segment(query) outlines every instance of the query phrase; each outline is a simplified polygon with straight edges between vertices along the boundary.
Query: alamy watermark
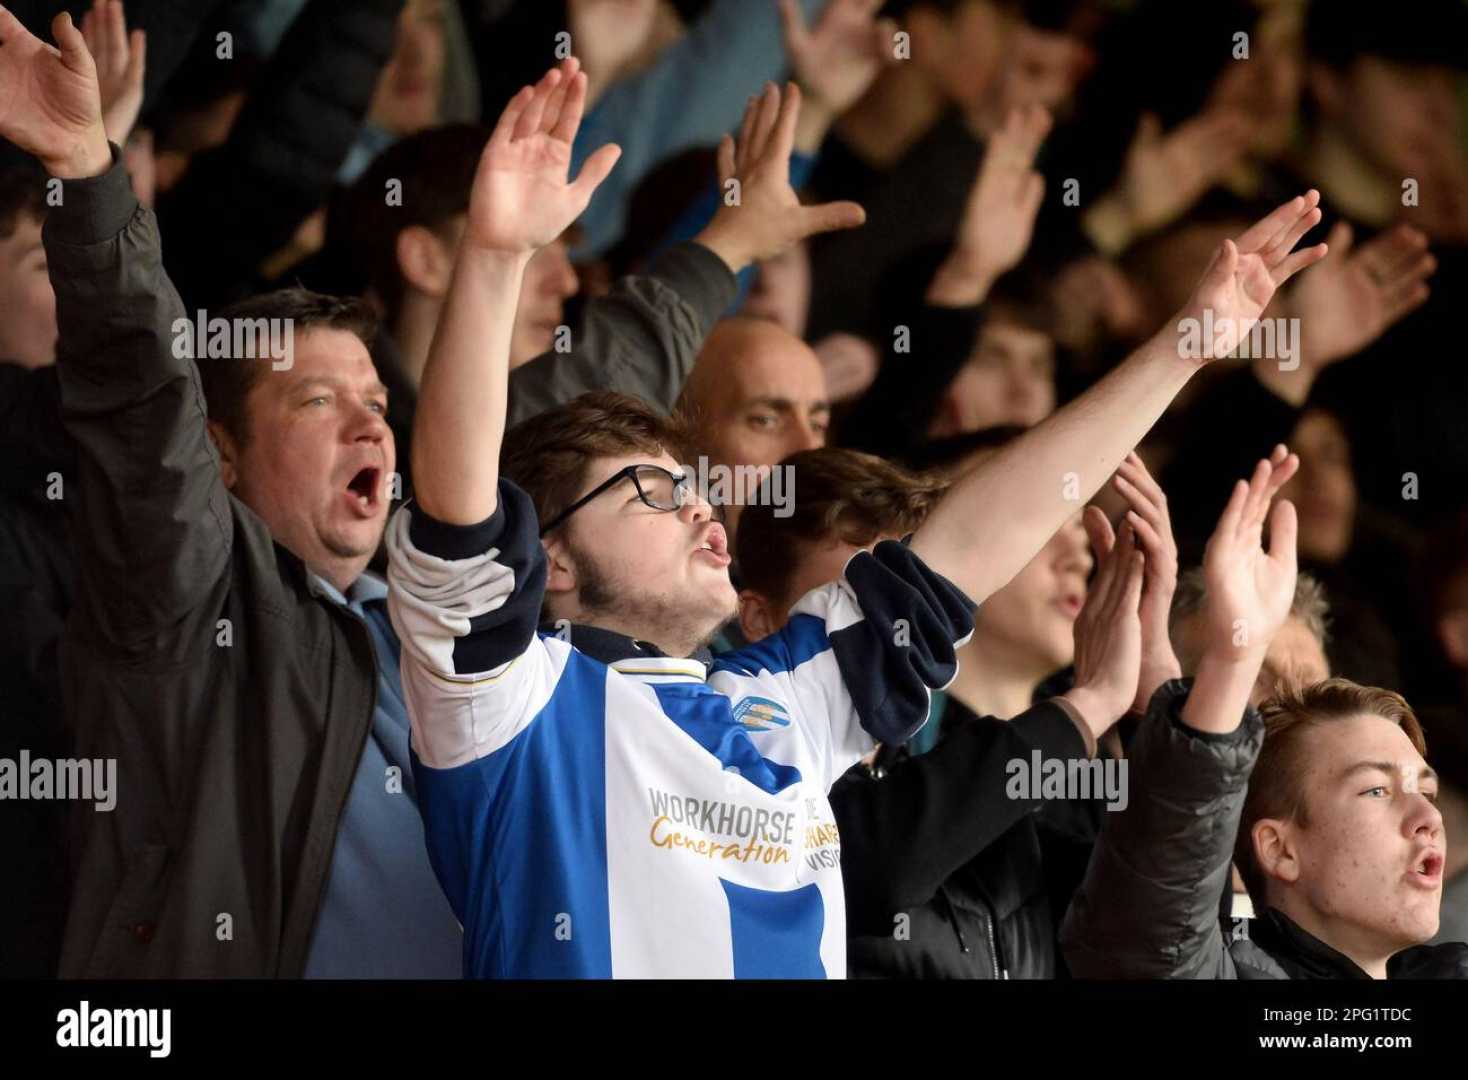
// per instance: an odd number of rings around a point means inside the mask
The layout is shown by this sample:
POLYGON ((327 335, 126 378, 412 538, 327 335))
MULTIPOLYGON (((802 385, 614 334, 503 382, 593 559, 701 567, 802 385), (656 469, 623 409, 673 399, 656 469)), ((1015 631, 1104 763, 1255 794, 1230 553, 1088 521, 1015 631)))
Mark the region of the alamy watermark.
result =
POLYGON ((1105 799, 1108 811, 1123 811, 1129 803, 1128 760, 1115 758, 1075 759, 1047 758, 1037 749, 1032 751, 1029 759, 1013 758, 1006 763, 1006 797, 1019 800, 1061 799, 1076 800, 1105 799))
POLYGON ((1215 318, 1212 309, 1204 309, 1202 320, 1191 317, 1181 319, 1177 326, 1179 337, 1178 350, 1181 358, 1195 360, 1234 357, 1241 359, 1278 359, 1282 371, 1294 371, 1300 366, 1300 320, 1296 318, 1276 318, 1255 320, 1246 332, 1241 332, 1238 321, 1229 317, 1215 318))
POLYGON ((692 490, 704 501, 713 506, 772 506, 775 518, 789 518, 794 512, 795 484, 795 468, 788 465, 728 465, 710 462, 706 455, 699 455, 696 468, 681 464, 678 469, 687 479, 692 490))
POLYGON ((21 749, 18 759, 0 758, 0 800, 70 800, 93 801, 97 811, 111 812, 116 804, 116 759, 69 759, 32 758, 28 749, 21 749))
POLYGON ((293 365, 294 320, 287 318, 234 318, 210 317, 205 309, 199 309, 193 322, 186 317, 175 319, 171 325, 173 340, 172 352, 176 359, 270 358, 272 370, 289 370, 293 365))

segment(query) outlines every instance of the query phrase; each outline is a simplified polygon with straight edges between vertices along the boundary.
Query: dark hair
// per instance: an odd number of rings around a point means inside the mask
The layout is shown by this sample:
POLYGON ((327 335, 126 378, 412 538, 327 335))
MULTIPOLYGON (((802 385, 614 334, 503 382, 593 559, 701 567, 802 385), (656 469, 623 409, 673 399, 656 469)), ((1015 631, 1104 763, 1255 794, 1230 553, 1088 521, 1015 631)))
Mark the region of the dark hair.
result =
POLYGON ((909 468, 921 472, 937 472, 949 475, 962 466, 976 453, 987 450, 997 450, 1022 435, 1027 429, 1019 425, 998 425, 978 430, 930 440, 917 446, 903 456, 902 463, 909 468))
POLYGON ((592 391, 522 422, 506 433, 500 460, 501 474, 525 490, 534 503, 540 522, 548 522, 573 502, 586 483, 588 467, 596 460, 639 453, 655 456, 663 452, 679 461, 688 446, 687 432, 679 422, 660 413, 639 398, 612 391, 592 391))
POLYGON ((29 162, 0 167, 0 239, 7 239, 13 236, 23 215, 39 222, 44 222, 46 214, 45 192, 48 178, 39 165, 29 162))
MULTIPOLYGON (((294 335, 318 326, 352 332, 370 349, 378 330, 377 315, 366 302, 356 298, 333 297, 299 288, 289 288, 249 298, 220 311, 217 317, 227 320, 289 320, 294 335)), ((262 357, 252 356, 196 358, 204 391, 209 419, 217 423, 242 447, 248 443, 250 434, 247 399, 260 374, 262 357)))
POLYGON ((1415 0, 1408 9, 1374 0, 1350 3, 1334 0, 1328 5, 1319 0, 1311 0, 1305 26, 1304 40, 1307 56, 1342 71, 1362 56, 1374 56, 1404 64, 1468 69, 1468 6, 1461 0, 1415 0))
POLYGON ((758 499, 740 515, 736 545, 741 585, 777 603, 785 601, 801 547, 837 539, 863 548, 885 535, 904 535, 918 528, 949 485, 945 480, 930 475, 914 473, 882 458, 855 450, 827 447, 793 453, 779 465, 793 470, 796 497, 789 517, 776 517, 772 499, 758 499))
POLYGON ((491 131, 475 125, 457 124, 433 128, 405 137, 383 151, 336 205, 328 221, 327 244, 343 264, 357 269, 381 299, 389 319, 396 317, 406 291, 397 260, 397 238, 404 229, 415 226, 437 229, 468 209, 473 180, 491 131), (388 184, 393 180, 401 184, 400 197, 388 200, 388 184))
POLYGON ((1037 273, 1026 267, 1020 267, 1003 275, 994 282, 985 301, 985 321, 1011 323, 1042 333, 1054 339, 1057 323, 1057 315, 1048 284, 1042 281, 1037 273))

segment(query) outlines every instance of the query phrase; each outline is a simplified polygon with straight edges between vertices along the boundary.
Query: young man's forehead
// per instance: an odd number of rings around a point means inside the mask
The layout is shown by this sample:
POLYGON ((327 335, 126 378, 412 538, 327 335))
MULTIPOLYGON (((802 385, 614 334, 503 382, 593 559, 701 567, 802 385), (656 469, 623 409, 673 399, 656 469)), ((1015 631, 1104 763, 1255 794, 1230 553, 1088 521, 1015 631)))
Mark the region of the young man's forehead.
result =
POLYGON ((1393 721, 1373 713, 1361 713, 1352 717, 1329 721, 1308 728, 1303 734, 1310 741, 1308 758, 1319 767, 1318 771, 1333 779, 1339 778, 1363 763, 1387 764, 1394 773, 1402 767, 1410 767, 1415 774, 1430 769, 1404 729, 1393 721))

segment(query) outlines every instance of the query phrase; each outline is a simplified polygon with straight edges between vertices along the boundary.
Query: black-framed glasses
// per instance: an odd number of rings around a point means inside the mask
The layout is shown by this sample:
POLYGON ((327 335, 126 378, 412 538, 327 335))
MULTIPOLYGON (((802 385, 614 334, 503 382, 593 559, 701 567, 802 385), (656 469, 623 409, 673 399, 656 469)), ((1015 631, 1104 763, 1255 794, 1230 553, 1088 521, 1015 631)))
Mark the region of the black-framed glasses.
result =
POLYGON ((686 474, 676 474, 654 463, 625 466, 584 496, 573 503, 540 529, 542 537, 561 524, 572 514, 603 493, 630 477, 641 501, 652 509, 665 512, 676 511, 694 499, 693 489, 686 474))

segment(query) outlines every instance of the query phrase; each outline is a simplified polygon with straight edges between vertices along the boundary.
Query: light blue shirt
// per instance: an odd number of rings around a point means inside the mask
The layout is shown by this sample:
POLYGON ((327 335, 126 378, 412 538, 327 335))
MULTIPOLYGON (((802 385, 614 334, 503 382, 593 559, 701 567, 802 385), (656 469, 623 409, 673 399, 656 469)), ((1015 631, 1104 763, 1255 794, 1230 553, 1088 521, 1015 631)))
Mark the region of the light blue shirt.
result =
POLYGON ((462 931, 430 865, 409 755, 409 721, 399 678, 399 643, 391 625, 386 607, 387 585, 379 578, 364 572, 345 597, 329 583, 313 576, 312 591, 344 606, 364 620, 370 632, 377 669, 377 694, 371 727, 339 826, 332 862, 305 969, 307 978, 462 978, 462 931))

